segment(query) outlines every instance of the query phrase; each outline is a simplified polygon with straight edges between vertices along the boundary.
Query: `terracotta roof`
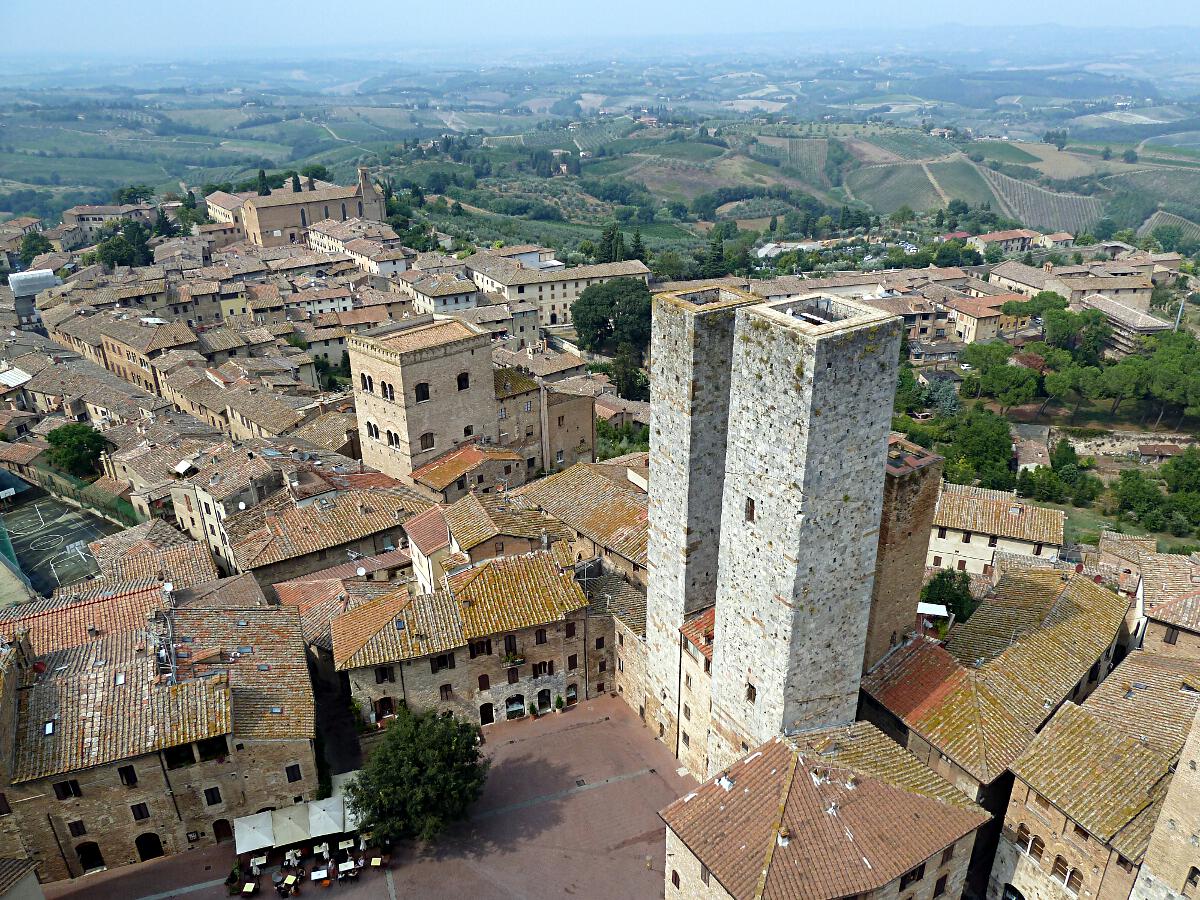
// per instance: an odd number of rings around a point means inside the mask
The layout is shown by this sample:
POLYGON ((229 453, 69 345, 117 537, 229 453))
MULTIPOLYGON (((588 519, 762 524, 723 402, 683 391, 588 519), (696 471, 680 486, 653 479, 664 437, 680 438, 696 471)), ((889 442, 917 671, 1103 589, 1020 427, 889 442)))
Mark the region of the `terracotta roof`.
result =
POLYGON ((1135 651, 1080 706, 1065 704, 1013 765, 1014 773, 1092 835, 1135 863, 1141 862, 1172 777, 1172 771, 1200 706, 1200 661, 1135 651))
POLYGON ((585 360, 575 354, 545 350, 530 354, 527 350, 515 351, 502 347, 495 347, 492 352, 494 364, 501 367, 514 367, 530 372, 536 376, 544 377, 566 371, 581 370, 586 366, 585 360))
POLYGON ((242 574, 217 579, 175 591, 174 602, 177 607, 192 606, 238 608, 249 608, 268 605, 266 598, 257 582, 251 574, 242 574))
POLYGON ((290 437, 308 442, 316 446, 331 450, 339 450, 347 444, 347 435, 357 431, 357 420, 354 414, 330 410, 318 416, 291 432, 290 437))
MULTIPOLYGON (((646 633, 646 592, 643 587, 614 572, 603 572, 597 576, 591 576, 581 579, 586 594, 590 601, 589 615, 600 615, 609 614, 619 619, 639 637, 644 638, 646 633)), ((572 561, 568 551, 567 557, 560 560, 560 566, 569 566, 572 561)), ((566 547, 566 543, 558 543, 553 546, 556 551, 566 547)))
POLYGON ((1140 444, 1137 449, 1140 455, 1147 456, 1175 456, 1180 454, 1184 451, 1179 445, 1173 444, 1140 444))
POLYGON ((283 191, 276 191, 266 196, 254 195, 245 199, 245 204, 260 208, 315 203, 330 200, 343 200, 355 198, 359 196, 358 186, 335 186, 302 192, 283 191))
POLYGON ((159 680, 154 653, 146 651, 144 637, 134 632, 109 636, 92 644, 59 651, 40 658, 46 673, 19 694, 17 731, 12 776, 15 783, 88 768, 231 732, 232 708, 229 686, 223 677, 189 680, 172 685, 159 680), (50 734, 45 733, 49 722, 54 723, 50 734))
POLYGON ((499 536, 510 536, 536 541, 544 537, 551 542, 570 539, 570 533, 556 520, 543 516, 539 510, 522 497, 499 494, 478 495, 470 493, 445 509, 445 521, 456 544, 462 551, 468 551, 486 541, 499 536))
MULTIPOLYGON (((1161 319, 1100 293, 1092 293, 1079 300, 1081 306, 1098 310, 1114 323, 1141 332, 1156 332, 1169 330, 1172 324, 1161 319)), ((1109 279, 1085 278, 1077 280, 1083 283, 1078 289, 1093 290, 1092 282, 1116 280, 1109 279)), ((1149 287, 1149 279, 1142 279, 1147 282, 1149 287)))
POLYGON ((428 508, 428 502, 409 494, 390 492, 353 490, 301 507, 293 506, 265 516, 261 527, 249 533, 233 546, 233 555, 240 570, 247 571, 285 560, 340 546, 365 537, 392 529, 411 516, 428 508))
POLYGON ((407 520, 404 524, 404 529, 412 545, 427 557, 440 550, 449 546, 449 532, 444 507, 435 505, 423 512, 407 520))
POLYGON ((1200 634, 1200 592, 1195 592, 1156 605, 1146 613, 1147 618, 1161 622, 1172 627, 1200 634))
POLYGON ((313 578, 309 580, 296 580, 275 585, 275 590, 281 605, 297 608, 300 616, 303 635, 308 643, 332 651, 331 622, 337 616, 364 603, 395 591, 398 587, 395 583, 333 578, 313 578))
POLYGON ((1157 550, 1157 540, 1140 535, 1125 534, 1108 530, 1103 530, 1100 535, 1098 547, 1099 552, 1112 554, 1137 566, 1143 553, 1155 554, 1157 550))
POLYGON ((1200 590, 1200 565, 1188 555, 1150 552, 1142 552, 1139 559, 1143 600, 1147 610, 1153 610, 1160 604, 1200 590))
POLYGON ((570 267, 528 268, 511 259, 495 257, 486 251, 481 251, 461 261, 471 272, 478 272, 503 285, 510 286, 601 278, 634 277, 647 277, 651 272, 644 264, 637 260, 570 267))
POLYGON ((1103 655, 1122 627, 1129 602, 1085 577, 1050 571, 1007 572, 996 587, 996 595, 985 600, 967 622, 953 628, 947 646, 919 637, 887 656, 863 679, 863 689, 929 743, 985 785, 998 778, 1027 745, 1046 718, 1103 655))
POLYGON ((538 383, 526 374, 515 368, 508 367, 494 370, 495 392, 496 399, 501 400, 522 394, 538 390, 538 383))
POLYGON ((415 326, 374 338, 387 349, 399 353, 415 352, 464 340, 473 339, 487 333, 473 328, 456 319, 436 320, 430 324, 415 326))
POLYGON ((47 449, 47 445, 30 443, 12 443, 0 440, 0 461, 20 465, 27 465, 39 456, 47 449))
POLYGON ((520 462, 521 458, 515 451, 495 446, 486 446, 470 442, 453 449, 412 471, 412 479, 441 492, 460 478, 473 472, 483 464, 494 461, 513 462, 520 462))
POLYGON ((622 483, 609 476, 601 464, 579 463, 552 475, 523 486, 515 492, 567 526, 597 544, 641 566, 647 566, 647 496, 631 483, 622 483))
POLYGON ((69 596, 33 601, 0 610, 0 634, 10 640, 19 630, 28 630, 33 652, 41 654, 85 644, 105 635, 144 629, 148 614, 164 607, 161 584, 154 578, 131 585, 99 586, 90 585, 78 586, 81 600, 74 600, 69 596))
POLYGON ((984 825, 991 817, 867 722, 770 741, 661 812, 662 818, 732 897, 798 900, 828 900, 878 890, 984 825))
MULTIPOLYGON (((219 574, 206 544, 190 540, 174 546, 157 546, 150 542, 142 542, 128 546, 121 555, 110 556, 100 563, 100 578, 82 584, 91 588, 101 582, 116 584, 152 580, 172 584, 175 589, 189 588, 218 578, 219 574)), ((77 590, 80 585, 72 584, 58 590, 68 592, 77 590)))
POLYGON ((709 660, 713 659, 713 642, 715 626, 715 606, 709 608, 688 618, 680 629, 683 636, 709 660))
POLYGON ((941 488, 933 525, 1036 543, 1061 546, 1063 542, 1065 515, 1062 511, 1038 506, 1018 498, 1014 492, 997 491, 965 485, 944 483, 941 488))
POLYGON ((449 578, 449 591, 411 597, 404 588, 340 615, 331 622, 335 668, 342 670, 412 659, 464 646, 469 640, 562 620, 570 613, 587 606, 587 601, 571 574, 562 572, 552 552, 539 552, 488 560, 449 578))
POLYGON ((257 739, 310 739, 314 736, 315 708, 299 614, 295 609, 275 606, 248 608, 190 606, 174 611, 174 630, 180 676, 204 680, 205 674, 224 673, 232 693, 233 728, 236 736, 257 739), (179 653, 183 647, 191 654, 186 660, 179 653))

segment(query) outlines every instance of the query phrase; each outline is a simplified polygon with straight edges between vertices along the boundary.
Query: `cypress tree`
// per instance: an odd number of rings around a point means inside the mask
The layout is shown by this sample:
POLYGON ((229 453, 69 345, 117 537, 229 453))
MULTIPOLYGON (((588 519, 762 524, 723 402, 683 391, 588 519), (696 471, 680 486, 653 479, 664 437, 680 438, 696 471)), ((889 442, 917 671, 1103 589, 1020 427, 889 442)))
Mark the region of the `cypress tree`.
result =
POLYGON ((271 193, 264 168, 258 171, 257 183, 258 181, 257 192, 261 196, 266 196, 271 193))

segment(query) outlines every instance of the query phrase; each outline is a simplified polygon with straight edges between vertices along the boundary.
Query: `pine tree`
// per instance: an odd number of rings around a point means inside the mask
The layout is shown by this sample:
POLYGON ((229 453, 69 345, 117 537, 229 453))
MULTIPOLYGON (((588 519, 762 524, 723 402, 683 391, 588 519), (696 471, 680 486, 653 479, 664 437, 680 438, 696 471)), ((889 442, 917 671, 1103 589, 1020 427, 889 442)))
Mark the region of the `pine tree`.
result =
POLYGON ((712 238, 701 268, 701 275, 705 278, 718 278, 724 276, 728 273, 725 261, 723 243, 719 233, 712 238))
POLYGON ((641 235, 640 228, 635 228, 633 239, 629 252, 629 258, 645 262, 648 256, 641 235))
POLYGON ((197 203, 195 195, 193 191, 189 189, 183 202, 184 208, 191 209, 197 209, 197 203))
POLYGON ((778 219, 776 215, 772 215, 769 222, 768 229, 771 233, 775 233, 778 228, 778 219))
POLYGON ((257 193, 261 196, 268 196, 271 192, 264 169, 259 169, 257 180, 257 193))

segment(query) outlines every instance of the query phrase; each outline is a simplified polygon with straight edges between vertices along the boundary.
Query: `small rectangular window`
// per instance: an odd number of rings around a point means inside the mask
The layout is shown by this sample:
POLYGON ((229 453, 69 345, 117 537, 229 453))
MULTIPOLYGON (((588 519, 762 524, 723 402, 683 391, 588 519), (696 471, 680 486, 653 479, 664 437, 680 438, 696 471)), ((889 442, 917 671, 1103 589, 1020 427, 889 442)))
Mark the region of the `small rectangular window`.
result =
POLYGON ((150 814, 146 803, 137 803, 130 807, 133 818, 136 821, 141 821, 149 818, 150 814))
POLYGON ((65 781, 57 782, 53 784, 53 788, 55 795, 58 800, 64 800, 82 796, 78 781, 72 779, 65 781))
POLYGON ((1170 645, 1176 645, 1179 633, 1178 629, 1174 627, 1168 627, 1163 637, 1163 643, 1170 645))
POLYGON ((574 622, 569 622, 565 624, 564 635, 566 639, 571 639, 575 637, 576 627, 574 622))
POLYGON ((953 859, 955 848, 956 847, 952 844, 943 851, 941 861, 941 865, 946 865, 953 859))
POLYGON ((946 875, 942 875, 937 880, 933 895, 935 897, 940 897, 946 893, 946 889, 948 877, 946 875))
POLYGON ((691 717, 691 712, 689 704, 683 704, 683 714, 685 719, 690 721, 691 717))
POLYGON ((138 780, 136 772, 133 766, 129 765, 119 767, 118 772, 122 785, 133 787, 138 784, 138 780))
POLYGON ((754 522, 756 517, 755 502, 754 498, 746 498, 745 505, 745 509, 744 513, 746 522, 754 522))
POLYGON ((972 537, 972 532, 967 531, 963 533, 962 539, 962 543, 967 544, 971 543, 972 537))
POLYGON ((755 703, 756 699, 756 689, 755 685, 747 682, 745 694, 746 701, 750 703, 755 703))
POLYGON ((595 639, 595 649, 600 650, 604 648, 604 637, 600 636, 595 639))
POLYGON ((685 732, 681 732, 682 743, 684 747, 690 747, 690 740, 689 735, 685 732))
POLYGON ((0 793, 0 816, 2 816, 11 814, 11 808, 4 793, 0 793))
POLYGON ((700 876, 701 882, 706 885, 710 885, 710 871, 707 866, 701 863, 700 876))
POLYGON ((451 684, 444 684, 439 687, 440 698, 443 702, 451 700, 453 697, 453 690, 451 684))
POLYGON ((222 801, 220 790, 218 787, 212 787, 204 790, 204 796, 206 804, 210 806, 220 804, 222 801))
POLYGON ((567 660, 568 670, 575 670, 577 667, 577 655, 573 654, 569 655, 567 660))
POLYGON ((998 537, 993 535, 994 536, 989 536, 988 542, 988 546, 995 548, 998 544, 998 537))
POLYGON ((292 764, 284 768, 288 783, 294 783, 300 781, 302 777, 301 767, 297 764, 292 764))

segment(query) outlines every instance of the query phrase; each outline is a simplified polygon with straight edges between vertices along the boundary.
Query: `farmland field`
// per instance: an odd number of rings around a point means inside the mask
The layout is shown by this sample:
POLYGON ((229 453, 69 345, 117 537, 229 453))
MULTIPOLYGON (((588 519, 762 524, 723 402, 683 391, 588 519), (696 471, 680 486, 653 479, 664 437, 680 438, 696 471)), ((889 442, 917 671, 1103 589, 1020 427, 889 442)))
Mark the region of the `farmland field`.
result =
POLYGON ((845 180, 857 199, 870 205, 878 214, 889 215, 903 205, 917 211, 923 211, 943 206, 941 199, 920 166, 913 164, 897 164, 870 167, 854 171, 845 180))
POLYGON ((828 142, 824 139, 787 138, 771 136, 758 136, 760 151, 766 150, 800 178, 818 185, 826 183, 823 171, 827 156, 828 142))
POLYGON ((1144 193, 1163 202, 1179 204, 1188 210, 1196 210, 1200 213, 1200 172, 1187 169, 1156 169, 1135 172, 1109 178, 1105 183, 1110 186, 1144 193))
POLYGON ((903 159, 913 160, 935 158, 954 152, 955 147, 947 141, 918 131, 909 131, 874 135, 869 138, 869 142, 903 159))
POLYGON ((158 185, 169 179, 169 175, 161 165, 143 161, 78 157, 43 157, 14 153, 0 153, 0 178, 27 183, 53 183, 55 175, 64 184, 100 184, 109 186, 137 181, 158 185))
POLYGON ((1083 231, 1102 216, 1102 204, 1098 198, 1073 194, 1055 193, 982 167, 979 170, 1002 203, 1003 209, 1031 227, 1070 231, 1074 234, 1083 231))
POLYGON ((971 152, 977 151, 983 154, 985 158, 1009 163, 1026 164, 1037 162, 1039 158, 1028 152, 1016 144, 1003 141, 975 141, 968 145, 967 150, 971 152))
POLYGON ((970 162, 961 158, 947 162, 928 163, 928 168, 946 195, 953 199, 961 199, 972 205, 991 203, 994 209, 996 205, 995 196, 987 183, 970 162))
POLYGON ((721 155, 726 152, 725 148, 712 144, 689 142, 663 142, 649 152, 656 157, 667 159, 676 159, 692 161, 705 161, 721 155))
POLYGON ((1167 212, 1160 210, 1150 216, 1138 230, 1138 236, 1151 235, 1155 229, 1162 226, 1175 226, 1180 228, 1182 236, 1186 239, 1194 241, 1200 241, 1200 224, 1167 212))

